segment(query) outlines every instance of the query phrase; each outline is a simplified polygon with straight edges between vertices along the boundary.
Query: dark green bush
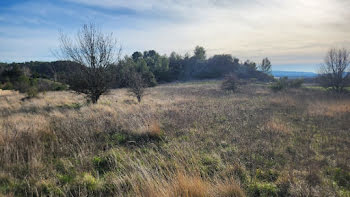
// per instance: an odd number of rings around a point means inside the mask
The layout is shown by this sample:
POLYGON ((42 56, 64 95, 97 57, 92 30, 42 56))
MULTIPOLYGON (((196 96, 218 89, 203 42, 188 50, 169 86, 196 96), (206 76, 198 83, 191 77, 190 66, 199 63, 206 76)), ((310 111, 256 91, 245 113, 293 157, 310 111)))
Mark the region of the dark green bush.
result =
POLYGON ((11 82, 7 82, 1 86, 0 85, 0 89, 7 90, 13 90, 14 88, 13 84, 11 82))

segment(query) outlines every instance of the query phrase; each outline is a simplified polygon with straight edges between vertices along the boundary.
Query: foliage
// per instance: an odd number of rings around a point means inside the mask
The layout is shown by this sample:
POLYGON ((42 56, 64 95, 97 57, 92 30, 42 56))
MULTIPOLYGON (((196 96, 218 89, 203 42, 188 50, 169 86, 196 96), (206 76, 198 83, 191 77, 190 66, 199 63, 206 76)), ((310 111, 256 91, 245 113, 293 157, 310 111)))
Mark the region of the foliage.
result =
POLYGON ((204 61, 206 58, 206 52, 204 48, 205 47, 197 46, 196 45, 194 52, 194 57, 195 59, 204 61))
POLYGON ((289 86, 291 88, 300 88, 304 82, 304 80, 302 79, 293 79, 295 80, 290 80, 289 83, 288 87, 289 86))
POLYGON ((116 81, 117 87, 128 87, 130 79, 130 76, 134 73, 139 73, 142 77, 144 82, 147 87, 152 87, 156 85, 157 84, 156 79, 153 73, 152 73, 147 65, 146 61, 140 57, 136 60, 133 59, 125 56, 124 60, 120 61, 117 66, 116 69, 116 81))
MULTIPOLYGON (((73 55, 70 50, 70 55, 65 53, 66 61, 44 62, 29 62, 21 63, 3 64, 0 68, 0 73, 3 73, 6 67, 12 67, 16 65, 22 68, 28 69, 32 74, 32 78, 41 78, 69 85, 71 89, 75 89, 78 92, 87 94, 91 101, 98 99, 98 94, 102 94, 111 88, 118 88, 127 87, 129 73, 136 72, 141 73, 144 80, 148 87, 153 87, 159 83, 168 82, 179 80, 205 79, 214 78, 223 78, 229 73, 235 73, 238 78, 249 79, 255 79, 259 81, 272 81, 273 77, 268 73, 257 70, 257 64, 248 60, 242 63, 236 58, 229 54, 225 54, 215 55, 207 59, 206 50, 202 47, 198 46, 193 50, 193 55, 187 54, 183 56, 173 52, 169 56, 161 55, 154 50, 150 50, 142 52, 135 51, 131 56, 126 56, 117 62, 113 61, 108 65, 103 68, 95 69, 91 69, 91 66, 87 61, 75 60, 69 56, 73 55), (91 90, 96 88, 96 92, 91 90), (91 96, 91 94, 96 94, 96 96, 91 96)), ((61 48, 66 49, 63 43, 72 44, 68 38, 63 35, 61 37, 61 48)), ((104 36, 97 30, 95 36, 104 36)), ((104 39, 111 38, 105 35, 104 39)), ((1 86, 5 86, 4 81, 1 86)), ((77 44, 73 47, 79 47, 77 44)), ((84 33, 80 30, 80 34, 84 33)), ((7 84, 8 87, 12 84, 7 84)))
POLYGON ((221 55, 215 55, 212 57, 208 59, 206 69, 200 74, 201 78, 218 78, 225 77, 223 76, 228 74, 226 73, 231 73, 235 72, 238 68, 239 66, 238 59, 232 57, 232 56, 228 54, 225 54, 221 55))
POLYGON ((248 186, 248 193, 250 196, 259 197, 277 197, 278 195, 278 189, 276 185, 271 183, 257 182, 253 183, 248 186))
POLYGON ((30 77, 30 72, 23 68, 21 68, 17 65, 12 66, 14 67, 10 67, 4 70, 4 71, 1 75, 1 82, 5 84, 1 86, 0 86, 2 89, 15 90, 26 94, 27 98, 31 98, 36 97, 39 91, 38 87, 37 86, 37 79, 30 77))
POLYGON ((279 79, 272 83, 270 86, 271 89, 276 92, 279 91, 286 89, 288 86, 288 79, 287 77, 283 77, 279 79))
POLYGON ((270 87, 273 91, 277 92, 278 91, 284 90, 290 88, 300 88, 304 82, 304 80, 302 79, 298 79, 290 80, 286 77, 282 77, 271 84, 270 87))
POLYGON ((331 176, 332 179, 336 182, 338 186, 342 187, 348 190, 350 190, 350 172, 348 171, 346 171, 340 168, 330 168, 327 170, 327 174, 331 176))
POLYGON ((271 69, 271 63, 270 61, 267 57, 263 59, 262 62, 259 67, 260 67, 260 70, 265 73, 270 74, 272 70, 271 69))
POLYGON ((257 169, 256 174, 256 178, 262 181, 271 182, 275 182, 277 179, 279 175, 277 171, 276 170, 272 170, 270 169, 266 171, 260 170, 262 169, 257 169))

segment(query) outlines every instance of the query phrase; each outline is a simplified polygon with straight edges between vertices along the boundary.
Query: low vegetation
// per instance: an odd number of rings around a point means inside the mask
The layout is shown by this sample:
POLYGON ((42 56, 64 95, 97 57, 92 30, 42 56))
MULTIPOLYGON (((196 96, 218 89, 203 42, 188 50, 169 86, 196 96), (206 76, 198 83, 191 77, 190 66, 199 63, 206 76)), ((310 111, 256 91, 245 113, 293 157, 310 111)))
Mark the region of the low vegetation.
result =
POLYGON ((20 101, 25 95, 14 91, 2 90, 0 98, 0 194, 7 196, 348 196, 350 192, 349 183, 349 156, 350 100, 348 95, 339 96, 330 92, 306 89, 286 89, 286 91, 274 92, 266 85, 248 83, 240 85, 240 92, 222 91, 220 81, 207 81, 161 85, 151 88, 140 104, 134 98, 129 96, 127 89, 112 90, 109 94, 102 96, 96 105, 86 105, 82 95, 77 95, 66 91, 48 92, 30 100, 20 101))
POLYGON ((276 92, 279 91, 285 90, 291 88, 300 88, 304 82, 304 80, 302 79, 291 79, 291 80, 286 77, 282 77, 282 78, 275 80, 270 86, 271 89, 276 92))
POLYGON ((350 95, 345 92, 349 79, 349 54, 347 50, 332 50, 326 55, 324 70, 319 79, 322 85, 336 91, 325 91, 315 88, 301 88, 304 82, 300 79, 291 80, 287 78, 272 79, 270 59, 265 58, 260 65, 248 60, 244 62, 227 54, 213 56, 208 58, 203 47, 197 46, 191 55, 182 56, 174 52, 169 56, 159 54, 153 50, 138 52, 120 59, 120 51, 111 36, 102 33, 93 25, 84 25, 74 42, 65 36, 61 36, 61 51, 67 60, 47 63, 30 62, 17 64, 0 64, 0 195, 11 196, 128 196, 171 197, 184 196, 188 197, 301 196, 350 196, 350 95), (207 81, 194 80, 212 79, 207 81))

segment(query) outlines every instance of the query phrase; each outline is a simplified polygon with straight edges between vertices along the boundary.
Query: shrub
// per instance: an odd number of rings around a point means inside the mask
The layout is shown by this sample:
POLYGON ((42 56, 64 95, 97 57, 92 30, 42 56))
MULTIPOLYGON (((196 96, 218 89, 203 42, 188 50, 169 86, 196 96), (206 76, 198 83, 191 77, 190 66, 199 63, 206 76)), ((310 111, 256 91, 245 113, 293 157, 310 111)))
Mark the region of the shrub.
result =
POLYGON ((271 84, 270 88, 274 91, 276 92, 279 91, 286 89, 288 86, 288 78, 286 77, 282 77, 284 78, 281 78, 277 80, 273 83, 271 84))
POLYGON ((52 81, 47 79, 37 79, 37 86, 40 92, 51 91, 61 91, 66 90, 68 89, 67 85, 57 82, 52 81))
POLYGON ((263 183, 255 182, 257 183, 253 183, 248 186, 248 193, 250 196, 261 197, 269 197, 278 196, 278 189, 276 185, 271 183, 263 183))
POLYGON ((287 77, 283 77, 277 80, 273 83, 272 83, 270 87, 273 91, 277 92, 278 91, 284 90, 290 88, 300 88, 304 82, 304 80, 302 79, 298 79, 290 80, 289 81, 287 77))
POLYGON ((29 87, 26 91, 25 93, 27 97, 28 98, 32 98, 37 96, 38 94, 38 89, 37 88, 32 86, 33 87, 29 87))
POLYGON ((225 78, 221 86, 222 89, 224 90, 228 90, 233 91, 237 90, 237 85, 238 87, 239 80, 237 76, 235 74, 231 73, 232 74, 228 74, 225 78))
POLYGON ((136 97, 139 103, 141 102, 141 100, 145 93, 145 89, 147 86, 141 74, 136 72, 134 72, 130 74, 128 84, 128 88, 130 93, 136 97))
POLYGON ((11 82, 7 82, 1 86, 0 85, 0 89, 7 90, 13 90, 14 88, 13 84, 11 82))
POLYGON ((304 82, 304 80, 302 79, 297 79, 289 81, 289 87, 294 88, 300 88, 304 82))

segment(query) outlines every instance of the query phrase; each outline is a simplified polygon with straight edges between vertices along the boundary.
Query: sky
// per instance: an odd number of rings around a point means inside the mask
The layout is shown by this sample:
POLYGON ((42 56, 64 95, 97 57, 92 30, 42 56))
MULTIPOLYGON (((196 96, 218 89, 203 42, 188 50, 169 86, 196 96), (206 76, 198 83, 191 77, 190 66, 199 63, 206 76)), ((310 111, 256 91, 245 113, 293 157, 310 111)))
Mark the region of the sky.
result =
POLYGON ((230 54, 244 61, 248 59, 259 63, 265 57, 269 57, 273 66, 273 70, 298 71, 309 71, 316 72, 317 68, 322 61, 327 50, 336 47, 350 47, 350 0, 0 0, 0 62, 49 61, 58 60, 52 53, 59 47, 59 31, 73 36, 83 24, 92 22, 99 26, 104 33, 112 33, 122 46, 124 55, 129 55, 136 51, 141 51, 153 49, 160 53, 169 55, 173 51, 181 54, 192 53, 196 45, 203 46, 207 51, 208 56, 216 54, 230 54))

